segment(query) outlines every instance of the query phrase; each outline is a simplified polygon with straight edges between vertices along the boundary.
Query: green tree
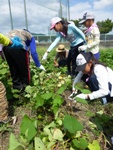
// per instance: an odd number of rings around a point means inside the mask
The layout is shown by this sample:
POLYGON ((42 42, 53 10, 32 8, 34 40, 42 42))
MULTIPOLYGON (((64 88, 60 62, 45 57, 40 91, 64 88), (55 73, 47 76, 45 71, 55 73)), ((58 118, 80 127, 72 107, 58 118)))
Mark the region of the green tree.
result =
POLYGON ((78 20, 70 20, 74 22, 77 27, 79 27, 79 23, 80 19, 78 20))
POLYGON ((97 24, 100 30, 100 33, 104 33, 103 34, 107 33, 111 31, 113 27, 113 24, 112 20, 108 19, 104 21, 99 22, 101 21, 96 22, 98 23, 97 24))

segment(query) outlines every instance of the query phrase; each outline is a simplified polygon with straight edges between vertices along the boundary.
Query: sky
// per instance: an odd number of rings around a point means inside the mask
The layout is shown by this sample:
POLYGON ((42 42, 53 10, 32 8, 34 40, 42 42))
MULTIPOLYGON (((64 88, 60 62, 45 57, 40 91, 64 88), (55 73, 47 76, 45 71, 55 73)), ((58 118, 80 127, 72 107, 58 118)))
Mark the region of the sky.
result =
MULTIPOLYGON (((50 22, 53 17, 59 16, 60 4, 60 0, 25 0, 26 2, 26 9, 27 13, 28 27, 29 31, 33 32, 34 33, 42 33, 47 35, 51 33, 49 29, 50 25, 50 22)), ((95 22, 98 21, 103 21, 109 18, 110 19, 113 21, 113 0, 69 0, 70 8, 70 20, 75 20, 83 17, 83 14, 87 12, 92 12, 95 16, 95 22)), ((21 29, 26 28, 25 17, 24 0, 9 0, 11 5, 11 10, 13 22, 13 28, 16 29, 21 29)), ((0 32, 4 34, 7 34, 11 29, 11 25, 9 9, 8 0, 0 0, 0 32)), ((67 8, 67 0, 61 0, 62 4, 62 17, 66 18, 68 17, 67 8)))

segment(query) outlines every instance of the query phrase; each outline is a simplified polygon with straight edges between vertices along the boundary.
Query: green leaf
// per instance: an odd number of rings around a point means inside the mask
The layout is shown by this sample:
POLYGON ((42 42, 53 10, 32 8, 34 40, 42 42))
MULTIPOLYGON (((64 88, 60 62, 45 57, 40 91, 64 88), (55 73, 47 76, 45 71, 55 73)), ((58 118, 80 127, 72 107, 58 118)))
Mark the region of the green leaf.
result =
POLYGON ((100 147, 98 141, 94 140, 92 144, 90 143, 88 146, 89 149, 92 150, 100 150, 100 147))
POLYGON ((51 150, 53 145, 55 145, 56 141, 53 141, 53 140, 49 142, 47 146, 47 150, 51 150))
POLYGON ((20 127, 20 134, 24 134, 25 136, 25 133, 29 126, 32 121, 31 120, 27 115, 25 115, 22 120, 20 127))
POLYGON ((13 150, 25 150, 22 146, 18 146, 18 147, 13 150))
POLYGON ((60 87, 57 92, 58 94, 62 94, 66 89, 67 88, 66 85, 64 85, 60 87))
POLYGON ((6 68, 2 68, 2 71, 0 73, 1 75, 5 75, 7 73, 7 69, 6 68))
POLYGON ((52 134, 49 128, 47 127, 45 127, 44 130, 44 134, 48 136, 49 141, 53 140, 52 139, 52 134))
POLYGON ((44 144, 40 138, 39 137, 35 137, 35 150, 47 150, 44 144))
POLYGON ((34 138, 34 137, 37 133, 36 126, 37 128, 37 120, 33 121, 26 115, 25 115, 22 120, 22 122, 20 126, 20 132, 22 136, 23 134, 26 138, 28 142, 34 138))
POLYGON ((101 110, 95 113, 102 115, 104 112, 105 111, 101 110))
POLYGON ((46 100, 50 99, 53 95, 55 93, 46 93, 42 95, 42 99, 43 98, 46 100))
POLYGON ((54 115, 58 112, 59 108, 59 106, 57 105, 53 105, 51 108, 54 114, 54 115))
POLYGON ((33 90, 33 86, 32 88, 29 84, 25 89, 26 92, 32 94, 33 90))
POLYGON ((63 102, 63 100, 61 96, 60 95, 56 95, 54 98, 52 108, 51 108, 53 111, 55 115, 58 110, 59 108, 59 105, 60 107, 63 102))
POLYGON ((14 99, 15 98, 19 98, 19 94, 15 94, 17 93, 13 94, 14 99))
POLYGON ((77 122, 79 121, 75 118, 69 115, 67 115, 64 117, 63 124, 65 129, 69 131, 67 132, 71 132, 69 133, 73 134, 78 131, 80 131, 84 128, 83 127, 80 122, 77 122))
POLYGON ((86 140, 87 139, 81 138, 80 139, 76 140, 78 139, 75 139, 72 141, 75 147, 77 147, 77 148, 85 150, 86 149, 88 144, 86 140))
POLYGON ((81 89, 80 91, 85 94, 90 94, 92 92, 90 90, 86 89, 81 89))
POLYGON ((24 150, 24 149, 23 145, 18 142, 13 133, 11 133, 9 140, 9 146, 8 150, 24 150))
POLYGON ((37 108, 44 105, 44 100, 38 93, 35 98, 32 98, 36 100, 35 107, 36 108, 37 108))
POLYGON ((49 125, 45 126, 43 130, 44 130, 44 133, 46 136, 47 134, 50 141, 52 140, 52 134, 50 128, 55 128, 56 124, 53 122, 52 121, 49 125))
POLYGON ((37 124, 37 121, 36 120, 32 122, 31 123, 28 128, 27 137, 28 142, 32 140, 35 136, 37 134, 37 130, 36 129, 35 124, 37 124))
POLYGON ((80 103, 87 104, 88 104, 86 100, 84 99, 83 99, 76 97, 76 101, 80 103))
POLYGON ((60 106, 63 102, 63 100, 61 96, 60 95, 56 95, 54 98, 53 103, 53 105, 57 105, 60 106))
POLYGON ((70 149, 70 150, 74 150, 71 146, 70 149))
POLYGON ((53 140, 63 141, 63 136, 64 136, 61 130, 56 128, 55 129, 54 128, 52 132, 53 134, 53 140))

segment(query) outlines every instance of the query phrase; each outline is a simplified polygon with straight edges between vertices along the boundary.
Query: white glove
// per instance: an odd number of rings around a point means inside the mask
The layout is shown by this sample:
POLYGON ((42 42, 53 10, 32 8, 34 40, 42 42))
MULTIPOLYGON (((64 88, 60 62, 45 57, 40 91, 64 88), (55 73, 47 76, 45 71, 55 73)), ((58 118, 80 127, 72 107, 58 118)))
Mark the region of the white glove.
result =
POLYGON ((42 60, 46 60, 48 55, 48 52, 44 52, 46 53, 44 54, 42 60))
POLYGON ((87 45, 81 45, 83 46, 79 46, 78 49, 79 52, 84 51, 88 50, 87 49, 87 45))
POLYGON ((42 64, 39 68, 44 71, 46 71, 43 65, 42 64))
POLYGON ((78 94, 76 97, 76 98, 87 99, 87 94, 80 93, 82 94, 78 94))
POLYGON ((74 90, 68 98, 69 100, 73 100, 73 99, 77 93, 77 89, 75 92, 74 90))

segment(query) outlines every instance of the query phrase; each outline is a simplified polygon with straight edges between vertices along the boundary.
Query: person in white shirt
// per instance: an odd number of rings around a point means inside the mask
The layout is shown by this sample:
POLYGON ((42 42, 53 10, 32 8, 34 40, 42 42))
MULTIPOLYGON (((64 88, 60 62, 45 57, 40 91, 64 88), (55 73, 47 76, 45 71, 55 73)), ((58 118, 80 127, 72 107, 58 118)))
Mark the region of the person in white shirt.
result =
POLYGON ((94 19, 95 19, 94 15, 90 12, 87 12, 89 13, 85 13, 83 16, 83 19, 78 23, 81 24, 82 24, 87 28, 85 32, 84 32, 86 39, 87 44, 85 45, 83 45, 78 48, 79 52, 81 51, 92 52, 97 60, 98 59, 100 58, 99 48, 100 38, 100 32, 98 27, 97 24, 94 23, 94 19))
POLYGON ((71 96, 75 93, 77 93, 75 87, 76 83, 80 81, 83 75, 86 74, 90 77, 87 78, 87 83, 92 93, 88 94, 83 94, 83 93, 76 95, 76 97, 80 97, 78 98, 93 100, 98 98, 102 98, 103 104, 105 104, 109 101, 112 101, 113 99, 113 72, 110 68, 106 66, 102 63, 98 61, 98 60, 94 58, 94 55, 90 52, 85 52, 87 53, 81 52, 82 53, 78 55, 76 59, 76 63, 77 67, 76 66, 76 71, 79 71, 78 75, 75 78, 73 84, 73 94, 72 92, 71 96))

